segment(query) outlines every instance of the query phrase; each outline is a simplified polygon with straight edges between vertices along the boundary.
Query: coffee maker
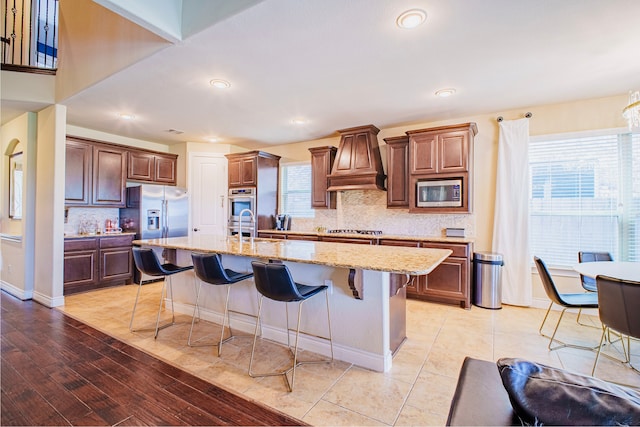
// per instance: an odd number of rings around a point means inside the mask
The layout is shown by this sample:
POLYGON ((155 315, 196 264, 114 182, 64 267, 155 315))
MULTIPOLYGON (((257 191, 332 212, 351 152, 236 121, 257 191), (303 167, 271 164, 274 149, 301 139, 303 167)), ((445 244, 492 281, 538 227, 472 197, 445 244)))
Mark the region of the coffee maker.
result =
POLYGON ((275 229, 278 230, 290 230, 291 220, 291 219, 290 215, 283 214, 280 214, 276 215, 276 220, 275 229))

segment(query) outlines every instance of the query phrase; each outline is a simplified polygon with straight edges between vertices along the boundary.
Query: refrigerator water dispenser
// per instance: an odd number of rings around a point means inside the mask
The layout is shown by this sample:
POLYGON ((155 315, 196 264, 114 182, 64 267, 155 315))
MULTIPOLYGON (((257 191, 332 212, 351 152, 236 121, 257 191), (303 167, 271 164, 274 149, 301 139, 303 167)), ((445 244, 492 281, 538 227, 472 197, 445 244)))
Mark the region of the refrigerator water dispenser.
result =
POLYGON ((147 211, 147 229, 150 230, 159 230, 160 226, 160 210, 155 209, 151 209, 147 211))

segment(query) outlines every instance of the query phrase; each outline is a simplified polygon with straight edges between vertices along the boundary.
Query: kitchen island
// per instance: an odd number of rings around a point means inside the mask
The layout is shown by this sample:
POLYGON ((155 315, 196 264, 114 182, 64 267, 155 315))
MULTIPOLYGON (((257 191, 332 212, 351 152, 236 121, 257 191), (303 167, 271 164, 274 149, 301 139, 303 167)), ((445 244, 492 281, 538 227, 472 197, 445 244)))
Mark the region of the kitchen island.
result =
MULTIPOLYGON (((175 252, 176 262, 181 265, 191 264, 191 252, 221 253, 224 267, 239 271, 251 271, 251 261, 256 259, 281 261, 287 265, 296 281, 305 284, 329 284, 335 358, 377 371, 387 371, 391 368, 393 355, 406 337, 406 287, 391 284, 391 274, 415 275, 428 274, 452 253, 448 249, 421 249, 404 247, 370 246, 345 243, 298 241, 252 238, 239 241, 236 237, 205 235, 193 235, 187 237, 141 240, 133 241, 135 245, 163 248, 175 252)), ((232 286, 230 309, 240 312, 231 318, 232 327, 250 333, 254 332, 255 320, 249 315, 257 313, 257 293, 251 279, 232 286)), ((270 302, 263 307, 262 337, 282 343, 287 343, 285 312, 281 303, 270 302)), ((201 318, 221 324, 224 307, 224 288, 219 286, 203 286, 201 300, 201 318)), ((173 276, 175 310, 191 315, 195 298, 192 271, 173 276)), ((326 324, 315 320, 323 318, 323 301, 307 301, 301 330, 323 336, 326 324)), ((310 336, 300 338, 300 348, 324 355, 329 355, 329 345, 310 336)))

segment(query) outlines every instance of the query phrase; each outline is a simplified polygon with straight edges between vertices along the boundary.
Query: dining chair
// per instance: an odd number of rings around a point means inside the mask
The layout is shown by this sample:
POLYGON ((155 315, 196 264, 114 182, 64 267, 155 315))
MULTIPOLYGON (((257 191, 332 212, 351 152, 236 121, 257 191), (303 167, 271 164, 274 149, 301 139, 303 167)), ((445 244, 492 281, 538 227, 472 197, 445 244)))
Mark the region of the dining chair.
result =
POLYGON ((229 312, 235 310, 229 310, 229 301, 231 285, 252 277, 254 273, 241 273, 223 267, 220 254, 215 253, 192 253, 192 258, 195 274, 199 281, 191 326, 188 338, 188 345, 192 347, 199 346, 205 346, 211 344, 192 344, 191 340, 196 316, 196 312, 199 308, 202 284, 217 285, 221 285, 226 287, 226 296, 220 340, 216 343, 218 356, 220 356, 222 348, 222 344, 228 341, 234 337, 230 322, 229 312), (225 323, 228 327, 229 331, 229 335, 226 339, 224 338, 225 328, 225 323))
POLYGON ((638 369, 631 364, 631 353, 630 338, 640 338, 640 311, 638 307, 640 300, 640 282, 636 281, 623 280, 611 277, 599 275, 596 279, 597 291, 599 303, 598 308, 600 319, 604 327, 592 371, 594 377, 599 358, 607 332, 612 331, 619 333, 623 336, 621 340, 623 352, 625 359, 624 363, 628 363, 636 372, 638 369), (625 349, 624 336, 626 336, 627 345, 625 349))
POLYGON ((546 294, 551 301, 539 329, 540 335, 550 338, 548 349, 553 350, 565 347, 569 347, 592 350, 596 347, 589 347, 581 345, 565 343, 555 339, 555 337, 564 314, 567 309, 598 308, 598 297, 597 293, 560 293, 557 288, 545 264, 539 257, 535 256, 534 260, 546 294), (551 336, 545 335, 542 330, 554 303, 563 307, 561 313, 551 336), (556 341, 561 344, 552 348, 553 341, 556 341))
MULTIPOLYGON (((613 258, 609 252, 578 251, 578 259, 579 263, 588 262, 609 261, 613 261, 613 258)), ((597 292, 596 284, 596 280, 594 278, 590 277, 580 274, 581 284, 584 289, 589 292, 597 292)), ((579 309, 578 314, 576 321, 583 326, 593 326, 580 322, 581 312, 583 310, 579 309)))
POLYGON ((252 261, 255 285, 260 295, 258 307, 258 317, 251 354, 248 374, 253 378, 271 376, 284 376, 289 393, 294 389, 296 367, 303 364, 316 363, 331 363, 333 359, 333 344, 331 326, 328 287, 324 285, 314 286, 295 283, 288 268, 284 263, 275 263, 252 261), (262 310, 264 296, 274 301, 284 302, 287 325, 287 346, 293 357, 291 365, 285 371, 255 374, 252 370, 258 332, 258 325, 262 310), (323 292, 325 294, 328 331, 328 337, 304 333, 330 342, 331 359, 298 361, 298 346, 303 304, 310 298, 323 292), (298 302, 298 313, 294 349, 292 350, 289 337, 291 329, 289 325, 288 302, 298 302), (291 371, 291 382, 286 376, 291 371))
MULTIPOLYGON (((132 247, 135 265, 140 272, 153 277, 160 277, 164 276, 163 286, 160 298, 160 304, 157 315, 154 339, 157 338, 159 330, 175 324, 175 314, 173 300, 173 291, 171 281, 171 276, 175 274, 193 269, 193 266, 180 266, 170 263, 161 264, 154 251, 150 248, 132 247), (159 327, 160 316, 162 309, 162 305, 164 298, 167 288, 171 295, 171 304, 172 318, 171 322, 159 327)), ((143 285, 143 279, 141 274, 139 285, 134 305, 131 316, 129 328, 131 332, 139 331, 132 327, 141 289, 143 285)))

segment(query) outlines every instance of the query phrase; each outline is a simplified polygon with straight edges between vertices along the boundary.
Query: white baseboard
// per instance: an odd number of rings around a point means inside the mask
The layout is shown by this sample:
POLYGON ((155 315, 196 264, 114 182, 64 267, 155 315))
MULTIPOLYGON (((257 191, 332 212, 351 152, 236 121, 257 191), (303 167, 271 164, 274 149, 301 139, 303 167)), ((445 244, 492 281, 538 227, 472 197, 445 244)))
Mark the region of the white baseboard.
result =
POLYGON ((0 281, 0 288, 8 293, 21 300, 28 300, 33 298, 33 291, 27 291, 19 288, 11 284, 4 281, 0 281))
MULTIPOLYGON (((333 346, 334 354, 334 359, 350 363, 379 372, 385 372, 390 369, 392 362, 392 353, 383 356, 338 344, 334 342, 333 346)), ((299 348, 316 353, 325 357, 330 357, 331 353, 330 344, 325 340, 312 336, 301 334, 299 340, 299 348)), ((256 319, 250 315, 238 313, 230 313, 231 328, 254 335, 256 319)), ((262 325, 262 337, 281 344, 287 345, 287 333, 282 329, 262 325)), ((209 309, 200 309, 200 315, 201 319, 222 325, 223 314, 209 309)), ((194 305, 176 302, 174 308, 176 312, 192 316, 194 305)), ((295 338, 295 333, 290 332, 290 341, 293 345, 295 338)))
POLYGON ((61 296, 53 298, 35 291, 34 291, 32 299, 47 307, 51 308, 65 305, 64 304, 64 296, 61 296))

